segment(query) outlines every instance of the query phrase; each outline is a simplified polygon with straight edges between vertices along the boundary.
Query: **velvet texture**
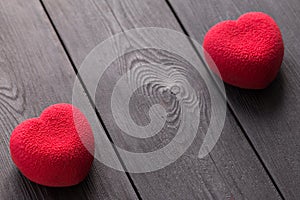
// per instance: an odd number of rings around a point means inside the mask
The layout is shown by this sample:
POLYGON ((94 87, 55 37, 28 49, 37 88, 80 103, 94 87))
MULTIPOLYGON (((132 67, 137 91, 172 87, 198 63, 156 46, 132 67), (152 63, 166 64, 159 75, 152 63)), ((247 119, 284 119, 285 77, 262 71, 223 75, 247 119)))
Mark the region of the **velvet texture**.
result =
POLYGON ((212 27, 205 36, 203 44, 205 51, 205 59, 212 70, 220 76, 224 82, 241 88, 252 89, 262 89, 268 86, 275 78, 280 68, 283 59, 284 51, 284 47, 281 33, 279 28, 275 21, 271 17, 264 13, 258 12, 250 12, 241 16, 236 20, 230 20, 221 22, 212 27), (216 67, 219 71, 219 74, 216 69, 216 67))
POLYGON ((28 119, 16 127, 13 132, 10 139, 10 148, 12 159, 22 174, 30 180, 39 184, 47 186, 58 187, 69 186, 77 184, 83 180, 87 175, 91 167, 93 161, 94 141, 92 130, 87 120, 80 110, 69 104, 56 104, 45 109, 39 118, 28 119))

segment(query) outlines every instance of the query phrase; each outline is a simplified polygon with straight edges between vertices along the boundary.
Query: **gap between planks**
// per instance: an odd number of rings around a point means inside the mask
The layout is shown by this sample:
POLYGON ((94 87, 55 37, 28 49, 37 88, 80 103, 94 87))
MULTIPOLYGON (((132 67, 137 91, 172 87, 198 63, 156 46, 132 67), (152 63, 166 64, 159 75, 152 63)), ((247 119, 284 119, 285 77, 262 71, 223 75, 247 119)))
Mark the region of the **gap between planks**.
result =
MULTIPOLYGON (((104 123, 94 103, 91 98, 90 94, 89 94, 83 81, 70 55, 65 45, 50 16, 42 0, 39 0, 40 3, 55 33, 64 50, 69 61, 74 71, 88 98, 89 102, 94 110, 97 117, 106 135, 111 143, 114 144, 114 143, 104 124, 104 123)), ((133 188, 133 189, 136 194, 138 198, 138 199, 142 200, 141 195, 140 195, 136 186, 129 173, 127 172, 126 167, 123 161, 120 156, 120 155, 115 146, 116 145, 112 145, 113 148, 125 172, 126 176, 128 179, 133 188)))

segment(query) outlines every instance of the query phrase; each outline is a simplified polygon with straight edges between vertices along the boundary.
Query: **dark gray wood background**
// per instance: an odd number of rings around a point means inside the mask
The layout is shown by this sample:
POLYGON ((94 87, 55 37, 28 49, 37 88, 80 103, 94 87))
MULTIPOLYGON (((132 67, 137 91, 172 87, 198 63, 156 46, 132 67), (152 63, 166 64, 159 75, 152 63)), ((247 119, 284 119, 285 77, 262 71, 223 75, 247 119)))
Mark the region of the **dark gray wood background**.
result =
MULTIPOLYGON (((1 137, 0 148, 0 199, 224 199, 300 199, 300 161, 299 90, 300 63, 297 59, 300 55, 299 47, 300 43, 300 4, 298 0, 279 1, 257 0, 249 1, 227 0, 51 0, 0 0, 0 7, 0 124, 1 137), (91 171, 87 178, 77 186, 62 188, 51 188, 38 185, 27 180, 15 167, 10 157, 9 148, 9 138, 12 131, 17 124, 28 118, 39 116, 43 109, 54 103, 65 102, 72 103, 72 89, 76 73, 87 54, 98 44, 113 35, 129 29, 145 27, 161 27, 175 30, 187 34, 201 43, 205 34, 210 27, 223 20, 234 19, 247 11, 262 11, 271 15, 281 28, 285 45, 285 54, 282 68, 276 80, 265 90, 244 90, 226 85, 226 91, 228 99, 228 109, 224 128, 221 137, 211 153, 203 159, 198 159, 197 155, 210 119, 210 98, 206 86, 201 77, 191 75, 189 80, 197 91, 197 95, 201 99, 202 127, 190 148, 175 162, 160 170, 147 173, 127 173, 114 170, 95 160, 91 171)), ((136 152, 151 151, 162 147, 174 138, 174 130, 166 129, 151 139, 142 140, 127 136, 114 124, 109 104, 112 90, 116 82, 125 71, 137 65, 141 62, 154 61, 159 63, 170 62, 180 64, 188 75, 193 73, 184 62, 173 55, 151 49, 130 52, 112 63, 103 80, 99 81, 95 102, 91 102, 86 98, 86 109, 94 112, 90 103, 96 105, 100 126, 104 126, 108 138, 121 148, 136 152)), ((133 120, 138 124, 148 123, 147 110, 156 100, 137 94, 132 98, 131 111, 133 120)), ((174 121, 170 121, 170 126, 178 123, 176 116, 178 107, 174 106, 172 110, 174 121)), ((185 44, 192 48, 193 44, 185 44)), ((83 87, 86 80, 82 79, 83 87)))

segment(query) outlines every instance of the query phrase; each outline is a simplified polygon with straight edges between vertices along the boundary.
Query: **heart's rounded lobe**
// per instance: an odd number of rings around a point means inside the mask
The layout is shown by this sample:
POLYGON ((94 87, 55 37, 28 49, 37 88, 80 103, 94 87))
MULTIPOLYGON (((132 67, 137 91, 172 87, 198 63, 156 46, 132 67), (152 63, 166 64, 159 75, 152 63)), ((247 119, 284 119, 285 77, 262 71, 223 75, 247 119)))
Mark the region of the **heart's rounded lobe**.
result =
POLYGON ((30 180, 39 184, 47 186, 59 187, 75 185, 82 181, 87 175, 91 167, 93 161, 94 145, 94 139, 92 130, 87 120, 80 110, 69 104, 57 104, 51 106, 44 110, 40 117, 27 120, 16 127, 12 133, 10 140, 10 148, 12 159, 21 172, 25 176, 30 180))
POLYGON ((279 28, 275 21, 271 17, 264 13, 258 12, 251 12, 243 15, 235 21, 233 20, 224 21, 219 23, 214 26, 206 33, 203 44, 205 59, 212 70, 221 77, 224 82, 241 88, 252 89, 262 89, 268 86, 275 78, 280 68, 283 59, 284 51, 284 47, 281 33, 279 28))

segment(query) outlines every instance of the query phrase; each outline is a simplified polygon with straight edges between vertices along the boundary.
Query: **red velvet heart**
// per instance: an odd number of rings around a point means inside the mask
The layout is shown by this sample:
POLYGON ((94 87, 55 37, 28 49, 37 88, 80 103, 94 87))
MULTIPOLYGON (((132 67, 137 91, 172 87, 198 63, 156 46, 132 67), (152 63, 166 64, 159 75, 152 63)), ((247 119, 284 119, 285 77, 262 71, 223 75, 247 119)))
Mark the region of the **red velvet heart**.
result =
POLYGON ((281 65, 284 53, 284 49, 282 37, 279 28, 274 20, 266 14, 259 12, 250 12, 240 16, 237 21, 230 20, 221 22, 212 27, 205 36, 203 44, 205 52, 205 58, 212 71, 220 75, 224 82, 241 88, 254 89, 261 89, 266 87, 276 77, 281 65), (219 72, 217 72, 216 67, 218 68, 219 72))
POLYGON ((80 110, 69 104, 57 104, 51 106, 44 110, 40 117, 26 120, 15 128, 10 139, 10 148, 12 159, 21 172, 30 180, 42 185, 59 187, 75 185, 82 181, 87 175, 90 169, 93 160, 94 144, 94 139, 92 130, 87 120, 80 110))

